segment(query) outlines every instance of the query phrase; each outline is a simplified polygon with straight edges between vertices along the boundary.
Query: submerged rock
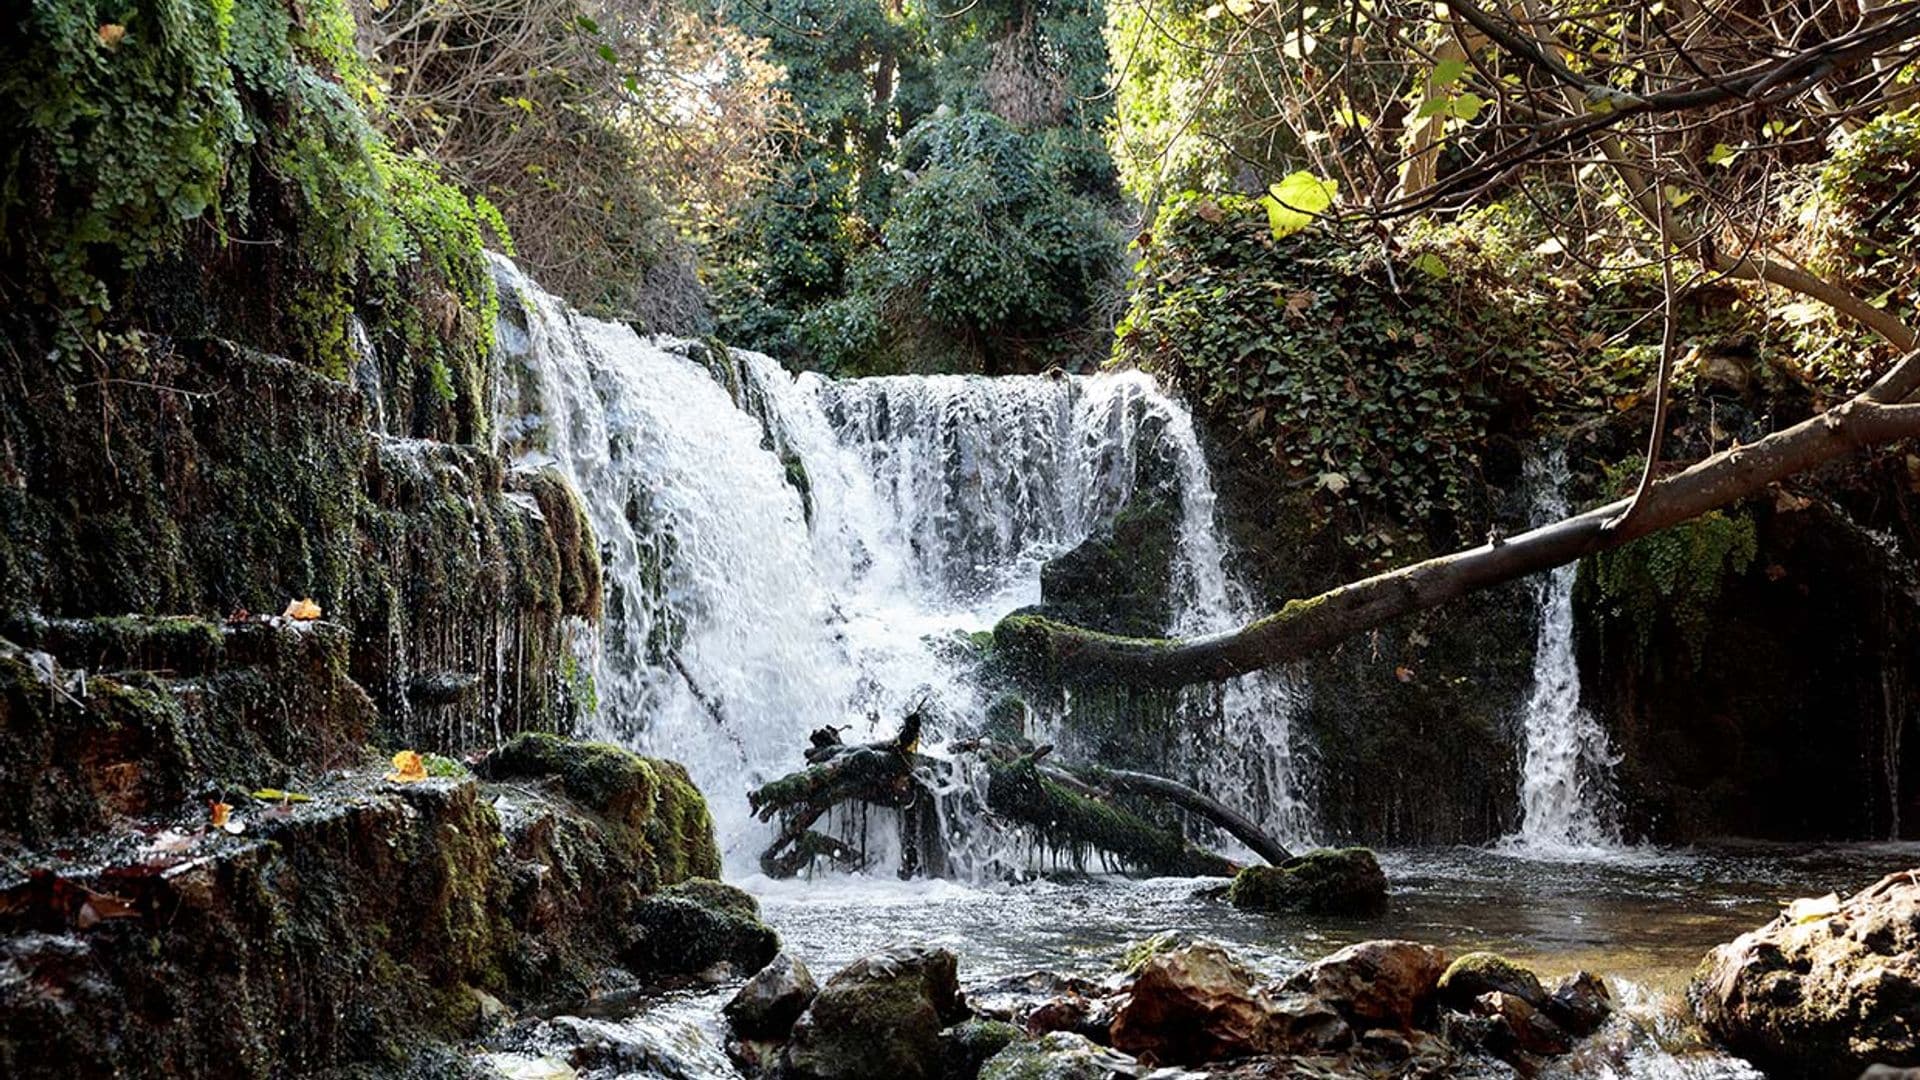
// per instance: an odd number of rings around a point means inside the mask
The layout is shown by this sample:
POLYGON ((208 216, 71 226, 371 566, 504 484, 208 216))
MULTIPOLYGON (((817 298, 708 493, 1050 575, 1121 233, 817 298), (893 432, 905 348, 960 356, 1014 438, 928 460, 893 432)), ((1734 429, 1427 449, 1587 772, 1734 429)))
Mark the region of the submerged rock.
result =
POLYGON ((787 952, 781 952, 749 979, 722 1010, 736 1032, 750 1038, 783 1038, 817 993, 818 987, 807 967, 800 959, 787 952))
POLYGON ((957 960, 949 950, 920 947, 896 947, 859 959, 829 979, 794 1026, 784 1057, 785 1075, 796 1080, 918 1080, 941 1077, 941 1030, 964 1016, 957 981, 957 960))
POLYGON ((1148 1070, 1132 1057, 1097 1044, 1083 1036, 1067 1032, 1055 1032, 1035 1040, 1011 1044, 989 1059, 979 1073, 980 1080, 1130 1080, 1144 1075, 1148 1070))
POLYGON ((1234 907, 1272 912, 1339 915, 1375 915, 1384 913, 1388 904, 1388 882, 1371 850, 1359 848, 1317 850, 1297 857, 1280 866, 1253 866, 1239 871, 1227 895, 1234 907))
POLYGON ((1696 974, 1689 994, 1699 1018, 1712 1035, 1765 1071, 1818 1079, 1850 1080, 1871 1065, 1920 1066, 1920 871, 1906 871, 1889 876, 1842 902, 1800 902, 1765 926, 1712 950, 1696 974))

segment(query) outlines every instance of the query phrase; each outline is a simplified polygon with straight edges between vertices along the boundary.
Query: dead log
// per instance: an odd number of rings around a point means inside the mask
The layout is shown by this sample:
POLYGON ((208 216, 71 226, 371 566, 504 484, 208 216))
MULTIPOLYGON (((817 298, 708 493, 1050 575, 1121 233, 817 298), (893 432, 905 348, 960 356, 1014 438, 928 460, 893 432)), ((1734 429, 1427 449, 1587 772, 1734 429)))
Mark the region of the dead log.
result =
POLYGON ((994 812, 1031 830, 1053 847, 1078 852, 1093 848, 1109 853, 1128 865, 1155 874, 1179 876, 1230 876, 1238 868, 1226 858, 1192 845, 1177 832, 1154 825, 1122 806, 1080 794, 1038 767, 1030 757, 1008 762, 989 760, 988 804, 994 812))
POLYGON ((1095 769, 1086 771, 1090 781, 1114 791, 1164 800, 1207 819, 1238 839, 1271 865, 1278 866, 1290 861, 1294 856, 1249 818, 1208 795, 1184 784, 1160 776, 1125 770, 1095 769))

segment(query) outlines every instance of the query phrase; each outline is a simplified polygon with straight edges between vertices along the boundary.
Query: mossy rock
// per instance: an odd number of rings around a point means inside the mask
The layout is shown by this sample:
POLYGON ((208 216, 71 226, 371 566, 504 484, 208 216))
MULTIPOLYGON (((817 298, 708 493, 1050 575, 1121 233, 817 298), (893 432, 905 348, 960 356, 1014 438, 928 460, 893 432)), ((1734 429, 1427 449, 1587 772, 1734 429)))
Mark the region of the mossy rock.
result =
POLYGON ((1466 954, 1455 960, 1442 975, 1437 986, 1441 1001, 1459 1008, 1467 1008, 1480 995, 1493 992, 1504 993, 1520 999, 1535 1009, 1547 1007, 1548 995, 1537 976, 1529 969, 1493 952, 1481 951, 1466 954))
POLYGON ((1140 1072, 1137 1060, 1116 1050, 1098 1045, 1083 1035, 1070 1032, 1052 1032, 1037 1039, 1012 1042, 986 1062, 979 1074, 979 1080, 1107 1080, 1114 1076, 1136 1075, 1140 1072))
POLYGON ((1228 890, 1228 900, 1237 908, 1270 912, 1354 916, 1382 915, 1388 907, 1388 882, 1373 853, 1364 847, 1314 851, 1297 857, 1280 866, 1255 866, 1241 870, 1228 890))
POLYGON ((626 824, 640 825, 653 816, 659 786, 653 768, 637 754, 612 744, 576 741, 544 733, 522 733, 488 755, 476 769, 486 779, 554 778, 568 795, 583 806, 626 824))
POLYGON ((965 1013, 958 991, 956 957, 946 949, 897 947, 859 959, 829 979, 796 1025, 785 1055, 785 1075, 794 1080, 938 1080, 943 1074, 941 1031, 965 1013))
POLYGON ((1009 1022, 977 1019, 966 1020, 941 1034, 942 1054, 945 1066, 944 1080, 975 1080, 985 1063, 1022 1038, 1021 1031, 1009 1022))
POLYGON ((645 975, 693 974, 725 962, 741 975, 757 972, 779 953, 779 935, 759 920, 757 902, 743 891, 710 879, 691 879, 640 901, 631 912, 628 938, 621 952, 624 962, 645 975))

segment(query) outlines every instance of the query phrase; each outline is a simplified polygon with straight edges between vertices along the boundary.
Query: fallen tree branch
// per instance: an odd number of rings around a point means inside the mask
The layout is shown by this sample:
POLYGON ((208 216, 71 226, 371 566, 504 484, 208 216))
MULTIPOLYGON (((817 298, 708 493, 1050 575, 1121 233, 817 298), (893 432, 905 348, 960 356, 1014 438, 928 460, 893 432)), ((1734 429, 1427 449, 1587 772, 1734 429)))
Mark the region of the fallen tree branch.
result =
POLYGON ((1440 605, 1471 592, 1562 565, 1598 551, 1610 549, 1718 508, 1862 447, 1920 435, 1920 404, 1898 404, 1920 381, 1920 351, 1905 355, 1869 390, 1828 411, 1746 446, 1729 448, 1650 486, 1632 520, 1607 528, 1630 504, 1625 498, 1504 540, 1424 561, 1347 584, 1314 597, 1290 601, 1281 610, 1236 630, 1191 639, 1145 639, 1106 634, 1031 615, 1006 616, 995 628, 995 646, 1007 660, 1030 677, 1061 684, 1125 685, 1168 688, 1230 678, 1298 659, 1397 618, 1440 605))
POLYGON ((1097 769, 1088 773, 1098 784, 1116 792, 1134 794, 1164 800, 1207 819, 1238 839, 1271 865, 1279 866, 1294 858, 1287 850, 1250 819, 1203 792, 1167 778, 1127 770, 1097 769))

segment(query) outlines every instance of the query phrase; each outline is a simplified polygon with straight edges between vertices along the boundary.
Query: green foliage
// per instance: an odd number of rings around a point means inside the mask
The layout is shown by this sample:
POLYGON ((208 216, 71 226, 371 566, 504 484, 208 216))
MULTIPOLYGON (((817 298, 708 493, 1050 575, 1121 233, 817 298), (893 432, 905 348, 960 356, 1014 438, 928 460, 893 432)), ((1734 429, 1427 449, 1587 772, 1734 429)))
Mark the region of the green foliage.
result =
POLYGON ((1695 669, 1700 665, 1717 601, 1728 578, 1746 573, 1758 551, 1755 524, 1750 513, 1713 511, 1687 522, 1649 535, 1617 549, 1599 553, 1582 563, 1582 584, 1598 601, 1596 608, 1602 618, 1629 622, 1643 653, 1650 647, 1657 629, 1669 625, 1686 645, 1695 669))
POLYGON ((1101 309, 1117 286, 1116 180, 1103 142, 1105 57, 1098 5, 1050 0, 983 3, 937 19, 920 9, 888 9, 870 0, 785 0, 737 15, 747 30, 768 36, 807 124, 780 175, 739 224, 710 244, 711 280, 722 335, 806 366, 853 374, 909 369, 1033 368, 1092 356, 1101 309))
MULTIPOLYGON (((1910 324, 1920 312, 1920 282, 1912 271, 1920 255, 1920 180, 1920 107, 1880 115, 1839 141, 1807 187, 1794 194, 1813 246, 1810 262, 1815 269, 1910 324)), ((1856 388, 1881 367, 1887 353, 1884 344, 1856 324, 1839 318, 1810 300, 1780 306, 1775 313, 1797 329, 1796 351, 1809 373, 1842 389, 1856 388)))
MULTIPOLYGON (((368 123, 369 85, 353 45, 353 22, 340 0, 307 0, 290 6, 263 0, 139 0, 123 6, 88 0, 37 3, 0 48, 0 137, 7 145, 0 195, 0 249, 25 272, 4 283, 8 293, 50 316, 74 371, 114 326, 149 315, 128 302, 143 274, 171 261, 239 264, 254 306, 289 312, 288 324, 251 336, 338 375, 354 360, 348 328, 357 308, 380 305, 371 321, 444 398, 463 393, 466 424, 484 424, 482 361, 491 341, 492 297, 481 246, 486 231, 503 235, 496 213, 443 183, 430 163, 398 154, 368 123)), ((261 317, 233 297, 212 296, 231 324, 261 317)))
POLYGON ((1485 524, 1471 511, 1479 490, 1480 448, 1497 415, 1536 408, 1565 379, 1537 335, 1554 298, 1543 283, 1510 279, 1460 231, 1433 234, 1389 259, 1315 228, 1276 242, 1260 200, 1185 196, 1165 207, 1142 257, 1132 309, 1120 328, 1117 358, 1162 374, 1200 407, 1256 440, 1297 484, 1317 489, 1322 510, 1347 518, 1347 538, 1383 561, 1404 553, 1396 522, 1464 535, 1485 524), (1416 268, 1428 259, 1446 264, 1445 278, 1416 268))

